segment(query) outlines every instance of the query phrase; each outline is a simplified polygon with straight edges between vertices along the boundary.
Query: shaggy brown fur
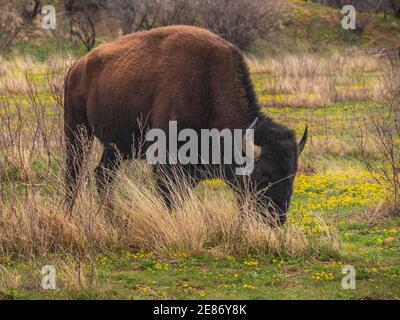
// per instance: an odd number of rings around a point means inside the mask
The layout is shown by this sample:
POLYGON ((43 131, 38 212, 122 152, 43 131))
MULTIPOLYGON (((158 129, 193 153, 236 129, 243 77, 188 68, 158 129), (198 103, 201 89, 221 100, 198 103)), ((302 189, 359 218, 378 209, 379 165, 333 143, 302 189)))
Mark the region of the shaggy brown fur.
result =
MULTIPOLYGON (((143 129, 158 128, 167 131, 169 121, 176 120, 181 128, 203 129, 212 128, 222 129, 227 128, 245 129, 260 114, 242 54, 236 47, 214 34, 202 29, 186 26, 170 26, 132 34, 122 37, 111 43, 102 45, 78 61, 71 69, 66 79, 65 92, 65 131, 68 142, 68 153, 80 148, 76 135, 79 126, 83 126, 90 136, 94 135, 104 144, 105 150, 100 164, 96 171, 99 185, 112 182, 112 176, 106 174, 104 168, 109 169, 116 165, 117 158, 114 145, 125 158, 139 156, 131 153, 133 143, 137 143, 143 129)), ((267 127, 274 127, 271 134, 279 129, 279 137, 284 137, 285 148, 279 148, 290 160, 284 174, 294 174, 297 166, 296 146, 292 132, 274 124, 268 119, 261 119, 268 122, 267 127)), ((69 156, 67 161, 68 175, 67 183, 70 194, 75 189, 79 172, 81 157, 69 156)), ((139 146, 135 145, 134 150, 138 150, 139 146)))

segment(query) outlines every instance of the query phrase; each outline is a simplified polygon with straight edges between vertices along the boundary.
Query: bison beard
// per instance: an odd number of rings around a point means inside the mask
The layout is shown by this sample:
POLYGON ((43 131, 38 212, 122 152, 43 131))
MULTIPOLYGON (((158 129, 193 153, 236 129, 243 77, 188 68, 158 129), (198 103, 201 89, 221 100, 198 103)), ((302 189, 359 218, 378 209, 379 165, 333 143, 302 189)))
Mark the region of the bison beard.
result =
MULTIPOLYGON (((65 86, 64 114, 67 155, 67 202, 72 210, 80 181, 80 174, 85 156, 85 152, 80 133, 84 132, 90 142, 95 136, 104 144, 104 151, 96 172, 98 189, 102 200, 108 201, 107 191, 114 181, 114 174, 123 159, 140 158, 144 154, 131 150, 140 150, 145 132, 156 127, 167 132, 170 121, 177 121, 180 128, 190 128, 198 131, 202 129, 247 129, 254 119, 259 118, 255 126, 255 148, 258 152, 253 173, 245 180, 234 175, 235 166, 213 166, 181 165, 179 170, 187 175, 194 186, 203 178, 218 177, 225 179, 237 193, 239 198, 245 186, 250 186, 257 196, 255 200, 261 213, 273 204, 277 212, 276 217, 279 224, 285 221, 297 168, 298 155, 304 147, 307 136, 306 132, 298 147, 293 132, 262 115, 250 80, 247 66, 240 51, 233 45, 214 34, 199 28, 184 26, 170 26, 131 34, 99 47, 76 62, 67 75, 65 86)), ((167 206, 172 207, 170 192, 173 184, 166 184, 166 180, 173 181, 172 165, 154 166, 156 181, 167 206), (165 180, 162 175, 171 175, 165 180)))

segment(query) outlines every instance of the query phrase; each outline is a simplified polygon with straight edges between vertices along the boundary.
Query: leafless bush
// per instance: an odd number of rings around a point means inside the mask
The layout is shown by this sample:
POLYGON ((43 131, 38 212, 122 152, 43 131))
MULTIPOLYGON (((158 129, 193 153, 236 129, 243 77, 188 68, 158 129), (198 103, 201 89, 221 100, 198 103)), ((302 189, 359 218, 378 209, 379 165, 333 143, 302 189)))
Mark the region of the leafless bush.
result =
POLYGON ((22 19, 21 17, 14 7, 12 3, 5 3, 1 2, 0 5, 1 14, 0 17, 0 51, 6 50, 18 41, 19 36, 22 31, 22 19))
POLYGON ((22 15, 23 19, 27 22, 31 23, 40 12, 42 7, 41 1, 39 0, 32 0, 28 1, 25 1, 24 5, 22 7, 22 15))
POLYGON ((389 2, 389 6, 393 11, 396 17, 399 18, 400 18, 400 2, 396 0, 388 0, 389 2))
POLYGON ((147 30, 153 28, 159 16, 161 5, 161 1, 145 0, 109 0, 106 2, 106 6, 112 16, 118 20, 121 24, 123 34, 128 34, 135 31, 143 30, 147 30))
POLYGON ((98 0, 67 0, 64 5, 66 13, 70 20, 70 32, 71 36, 79 39, 84 45, 89 52, 94 46, 96 42, 96 21, 97 15, 101 10, 105 8, 104 1, 98 0))
POLYGON ((372 176, 389 191, 390 197, 394 204, 395 212, 400 213, 400 81, 399 70, 391 68, 386 74, 384 79, 387 93, 390 94, 390 98, 383 101, 381 105, 375 107, 367 108, 365 117, 362 123, 360 133, 360 141, 361 153, 365 163, 372 176), (372 142, 378 147, 378 158, 373 158, 369 157, 366 151, 366 146, 372 142))
POLYGON ((196 0, 156 0, 156 3, 161 6, 161 10, 160 10, 157 24, 160 26, 175 25, 181 24, 188 25, 196 25, 196 20, 198 16, 199 12, 197 12, 197 4, 196 0))
POLYGON ((226 0, 205 0, 196 2, 196 10, 198 13, 197 23, 201 26, 206 28, 218 34, 235 44, 242 49, 246 49, 255 40, 259 38, 264 39, 279 28, 282 22, 284 15, 285 6, 283 1, 247 0, 238 0, 234 1, 226 0))
POLYGON ((74 16, 71 20, 71 35, 75 36, 80 39, 88 51, 89 51, 94 47, 96 39, 96 29, 93 21, 89 13, 83 12, 74 16))
POLYGON ((396 210, 400 210, 400 143, 399 139, 400 135, 400 103, 392 101, 387 104, 383 110, 375 110, 368 112, 369 121, 365 121, 371 133, 368 137, 364 131, 361 140, 362 140, 361 147, 363 158, 366 165, 373 177, 387 189, 388 189, 395 205, 396 210), (371 159, 366 155, 365 148, 369 141, 373 141, 378 146, 379 160, 375 159, 371 159))
MULTIPOLYGON (((38 162, 48 166, 61 154, 53 151, 59 148, 61 142, 60 129, 62 128, 61 121, 62 110, 61 105, 57 103, 57 96, 49 98, 43 96, 43 90, 47 88, 46 79, 41 77, 37 77, 31 70, 27 69, 24 73, 23 83, 21 87, 15 81, 13 87, 4 86, 0 88, 0 121, 1 125, 0 136, 0 145, 3 151, 0 156, 1 170, 2 179, 12 180, 16 177, 21 180, 29 183, 38 178, 43 179, 47 178, 51 171, 47 169, 40 173, 34 170, 33 162, 38 162), (23 89, 23 98, 15 92, 19 89, 23 89), (5 171, 7 168, 12 170, 5 171)), ((48 72, 52 74, 58 74, 60 68, 58 67, 48 72)), ((56 87, 54 79, 50 87, 56 87)), ((10 74, 6 74, 4 78, 13 77, 10 74)), ((64 80, 59 79, 61 86, 64 80)), ((11 186, 14 184, 10 183, 7 185, 11 186)))
POLYGON ((154 27, 180 24, 193 25, 209 29, 236 45, 241 49, 246 49, 255 40, 260 38, 264 39, 280 27, 285 16, 286 10, 286 2, 281 0, 201 0, 118 0, 116 1, 108 1, 107 4, 111 14, 121 22, 122 28, 124 34, 134 31, 150 29, 154 27))

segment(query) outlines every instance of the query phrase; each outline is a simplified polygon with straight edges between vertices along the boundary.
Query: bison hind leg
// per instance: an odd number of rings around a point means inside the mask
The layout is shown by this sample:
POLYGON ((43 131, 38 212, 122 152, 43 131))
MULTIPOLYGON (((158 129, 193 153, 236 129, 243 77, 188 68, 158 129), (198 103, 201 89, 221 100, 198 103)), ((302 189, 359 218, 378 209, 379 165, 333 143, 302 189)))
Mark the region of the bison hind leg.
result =
POLYGON ((65 127, 66 143, 66 181, 65 179, 66 187, 66 204, 68 207, 68 212, 72 212, 84 175, 82 171, 86 157, 91 150, 93 139, 93 135, 88 125, 84 123, 76 124, 74 123, 70 124, 66 123, 65 127))

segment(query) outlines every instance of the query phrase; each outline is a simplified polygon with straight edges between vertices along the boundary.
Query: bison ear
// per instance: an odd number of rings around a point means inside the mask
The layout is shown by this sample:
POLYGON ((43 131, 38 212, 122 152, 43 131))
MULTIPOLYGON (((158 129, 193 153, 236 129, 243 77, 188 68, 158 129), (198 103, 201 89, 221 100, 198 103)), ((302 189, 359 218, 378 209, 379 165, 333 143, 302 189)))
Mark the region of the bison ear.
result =
MULTIPOLYGON (((262 152, 262 147, 254 144, 253 136, 250 135, 247 131, 243 138, 242 145, 243 151, 246 155, 248 157, 254 160, 258 160, 261 156, 262 152), (247 154, 247 151, 249 151, 249 154, 247 154)), ((258 120, 258 118, 256 118, 249 128, 246 130, 253 130, 258 120)))
POLYGON ((298 156, 300 156, 300 155, 303 151, 307 141, 308 135, 308 127, 306 127, 305 131, 301 140, 298 145, 298 149, 297 147, 298 152, 298 156))
POLYGON ((262 150, 261 146, 256 145, 253 140, 250 136, 246 134, 243 138, 242 147, 243 145, 243 151, 246 155, 248 157, 252 159, 253 160, 257 160, 261 157, 262 151, 262 150), (250 153, 248 154, 247 155, 247 150, 250 153))

